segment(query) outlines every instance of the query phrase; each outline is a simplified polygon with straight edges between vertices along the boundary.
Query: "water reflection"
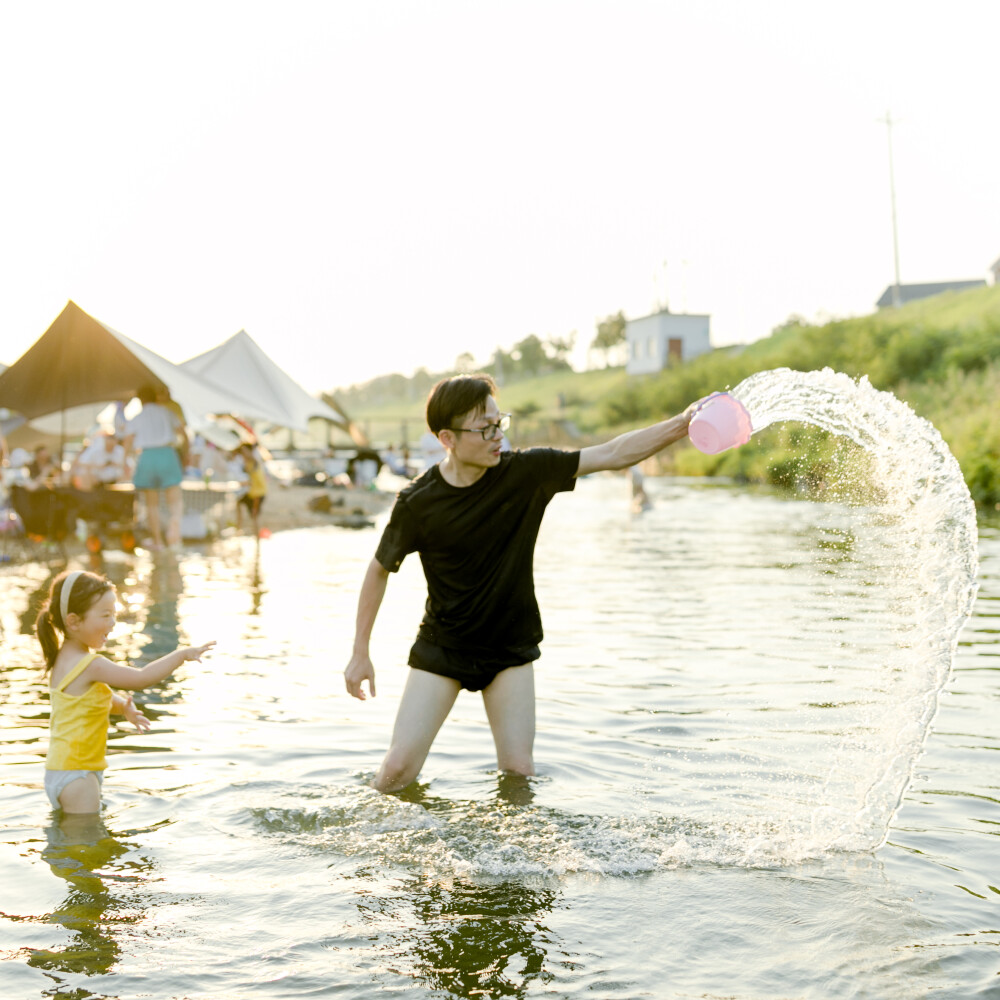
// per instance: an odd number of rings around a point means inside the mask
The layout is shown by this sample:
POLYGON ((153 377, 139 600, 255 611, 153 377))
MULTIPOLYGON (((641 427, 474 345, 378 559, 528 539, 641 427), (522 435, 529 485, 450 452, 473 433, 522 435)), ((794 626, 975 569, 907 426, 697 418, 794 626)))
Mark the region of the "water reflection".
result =
POLYGON ((497 798, 499 802, 504 802, 517 806, 530 805, 535 798, 534 785, 530 777, 512 772, 501 772, 498 776, 498 783, 497 798))
MULTIPOLYGON (((135 564, 114 566, 117 571, 107 573, 118 591, 121 608, 119 624, 109 645, 112 659, 121 659, 141 666, 170 653, 180 645, 181 625, 179 603, 185 591, 184 578, 176 555, 168 550, 155 553, 150 561, 137 560, 135 564)), ((173 677, 169 677, 155 686, 144 690, 137 698, 143 705, 172 702, 181 697, 173 677)), ((156 716, 147 712, 150 718, 155 720, 156 716)))
POLYGON ((154 660, 176 649, 180 643, 180 619, 178 611, 178 602, 184 590, 184 581, 177 558, 171 551, 162 551, 155 554, 148 580, 147 614, 142 633, 149 638, 143 652, 145 660, 154 660))
MULTIPOLYGON (((446 991, 449 996, 486 998, 525 997, 534 980, 552 978, 545 971, 547 954, 557 939, 543 922, 561 896, 551 885, 530 885, 523 878, 471 879, 443 875, 439 872, 404 877, 401 887, 390 895, 365 891, 359 908, 364 919, 378 926, 388 923, 393 929, 387 933, 387 952, 401 965, 399 970, 435 990, 446 991)), ((509 810, 531 803, 535 795, 531 778, 520 775, 501 773, 497 775, 496 802, 509 810)), ((462 810, 455 801, 429 794, 428 785, 416 781, 394 797, 420 805, 432 813, 453 821, 462 810)))
POLYGON ((55 972, 96 975, 108 972, 120 958, 122 926, 136 924, 144 918, 134 883, 147 881, 154 864, 148 859, 135 855, 132 845, 115 839, 99 817, 91 815, 67 815, 57 813, 45 831, 47 845, 41 854, 54 875, 68 884, 65 899, 46 919, 48 923, 60 924, 72 935, 65 946, 33 950, 28 959, 28 965, 55 972), (126 856, 127 860, 118 864, 113 863, 126 856))
MULTIPOLYGON (((497 772, 497 782, 496 801, 501 804, 505 803, 514 806, 531 805, 535 796, 534 785, 531 777, 511 772, 497 772)), ((422 806, 430 812, 451 813, 456 807, 456 801, 430 794, 430 783, 415 780, 403 789, 390 794, 392 798, 422 806)))
POLYGON ((27 602, 18 616, 21 634, 26 635, 33 635, 38 614, 42 605, 48 597, 52 582, 58 574, 64 569, 66 565, 60 565, 54 568, 50 568, 48 572, 35 588, 27 592, 27 602))
POLYGON ((260 615, 263 598, 267 591, 264 584, 261 568, 260 551, 260 540, 258 536, 255 541, 249 584, 251 597, 251 605, 250 614, 255 617, 260 615))
POLYGON ((523 880, 504 880, 487 883, 419 876, 406 880, 398 896, 390 900, 366 898, 360 907, 364 917, 380 924, 387 919, 400 927, 392 936, 390 953, 405 966, 401 970, 434 990, 446 991, 449 996, 493 998, 525 996, 535 980, 552 978, 545 973, 546 957, 554 938, 543 921, 560 897, 555 888, 527 886, 523 880))

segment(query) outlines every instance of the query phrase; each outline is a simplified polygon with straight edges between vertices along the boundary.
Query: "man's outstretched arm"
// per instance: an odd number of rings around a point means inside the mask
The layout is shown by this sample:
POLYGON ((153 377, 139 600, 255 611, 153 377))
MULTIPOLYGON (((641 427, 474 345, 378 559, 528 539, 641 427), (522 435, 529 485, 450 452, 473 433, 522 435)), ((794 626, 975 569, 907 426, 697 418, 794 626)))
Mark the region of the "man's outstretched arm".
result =
POLYGON ((369 655, 369 643, 374 623, 386 589, 389 573, 374 557, 367 570, 359 597, 353 653, 350 661, 344 673, 346 688, 350 695, 364 701, 366 697, 361 684, 367 679, 371 697, 376 695, 374 668, 369 655))
POLYGON ((625 433, 603 444, 583 448, 580 453, 579 465, 576 473, 577 477, 598 471, 625 469, 640 462, 687 435, 689 423, 697 405, 695 402, 682 413, 651 426, 625 433))

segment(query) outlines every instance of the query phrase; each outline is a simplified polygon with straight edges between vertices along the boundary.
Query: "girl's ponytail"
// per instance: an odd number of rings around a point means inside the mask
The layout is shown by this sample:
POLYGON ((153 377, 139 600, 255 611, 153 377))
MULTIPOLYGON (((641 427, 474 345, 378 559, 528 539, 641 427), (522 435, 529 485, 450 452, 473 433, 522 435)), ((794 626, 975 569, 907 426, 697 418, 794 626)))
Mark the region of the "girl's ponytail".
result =
POLYGON ((38 615, 35 627, 37 637, 41 646, 46 665, 46 670, 50 670, 53 666, 60 647, 59 639, 53 619, 49 601, 45 601, 38 615))

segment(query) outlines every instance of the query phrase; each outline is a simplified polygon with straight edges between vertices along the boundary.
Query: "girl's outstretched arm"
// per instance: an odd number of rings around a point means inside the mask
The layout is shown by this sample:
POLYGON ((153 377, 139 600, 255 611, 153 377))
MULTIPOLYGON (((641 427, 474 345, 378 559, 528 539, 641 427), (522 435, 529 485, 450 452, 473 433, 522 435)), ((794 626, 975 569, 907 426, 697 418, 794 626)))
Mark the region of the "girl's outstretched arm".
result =
POLYGON ((182 664, 189 661, 200 661, 203 654, 215 646, 215 640, 197 647, 182 647, 140 668, 135 668, 115 663, 103 657, 97 657, 85 670, 81 676, 91 681, 102 681, 112 687, 128 690, 141 690, 154 684, 168 676, 182 664))

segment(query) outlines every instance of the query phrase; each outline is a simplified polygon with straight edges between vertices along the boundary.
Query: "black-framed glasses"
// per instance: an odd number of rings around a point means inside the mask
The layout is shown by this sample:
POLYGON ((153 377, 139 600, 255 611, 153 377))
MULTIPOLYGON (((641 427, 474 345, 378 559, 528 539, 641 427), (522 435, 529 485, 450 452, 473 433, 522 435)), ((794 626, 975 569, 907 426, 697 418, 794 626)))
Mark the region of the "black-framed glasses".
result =
POLYGON ((456 433, 465 432, 480 433, 484 441, 490 441, 502 436, 509 429, 511 421, 512 414, 508 413, 502 413, 498 422, 488 424, 481 428, 444 428, 456 433))

